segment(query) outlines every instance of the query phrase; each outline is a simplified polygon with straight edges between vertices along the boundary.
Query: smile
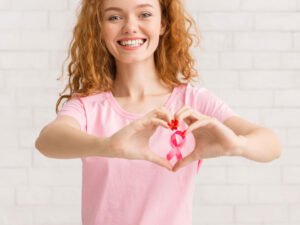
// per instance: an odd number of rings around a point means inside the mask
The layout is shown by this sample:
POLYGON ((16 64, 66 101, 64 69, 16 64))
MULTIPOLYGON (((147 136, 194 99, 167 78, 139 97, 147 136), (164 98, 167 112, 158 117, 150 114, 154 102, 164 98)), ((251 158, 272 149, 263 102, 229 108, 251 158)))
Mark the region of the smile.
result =
POLYGON ((121 47, 127 50, 134 50, 139 48, 144 45, 144 43, 148 40, 146 39, 138 39, 134 40, 120 41, 117 41, 120 47, 121 47))

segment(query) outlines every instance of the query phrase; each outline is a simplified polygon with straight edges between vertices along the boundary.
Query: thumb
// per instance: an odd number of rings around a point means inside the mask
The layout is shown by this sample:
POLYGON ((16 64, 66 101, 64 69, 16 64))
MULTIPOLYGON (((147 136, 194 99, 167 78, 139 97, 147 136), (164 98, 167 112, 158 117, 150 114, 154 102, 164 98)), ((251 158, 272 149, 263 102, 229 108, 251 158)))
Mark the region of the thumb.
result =
POLYGON ((187 165, 197 160, 194 155, 194 152, 191 153, 185 157, 178 161, 177 162, 174 166, 172 170, 174 172, 175 172, 179 169, 186 166, 187 165))
POLYGON ((164 167, 169 170, 172 171, 172 164, 166 159, 161 157, 154 153, 150 150, 147 152, 146 159, 147 160, 156 164, 160 166, 164 167))

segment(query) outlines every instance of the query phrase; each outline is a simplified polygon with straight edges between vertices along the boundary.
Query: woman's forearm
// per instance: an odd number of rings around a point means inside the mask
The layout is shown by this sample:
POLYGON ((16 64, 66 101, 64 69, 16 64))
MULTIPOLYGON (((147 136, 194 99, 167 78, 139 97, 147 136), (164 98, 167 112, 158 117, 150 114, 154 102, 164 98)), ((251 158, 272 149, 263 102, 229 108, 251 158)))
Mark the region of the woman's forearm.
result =
POLYGON ((264 128, 260 128, 246 135, 239 135, 239 139, 240 139, 238 147, 233 151, 232 156, 241 156, 246 158, 252 160, 259 162, 269 162, 275 159, 280 157, 281 153, 281 149, 280 142, 274 132, 268 129, 264 128))

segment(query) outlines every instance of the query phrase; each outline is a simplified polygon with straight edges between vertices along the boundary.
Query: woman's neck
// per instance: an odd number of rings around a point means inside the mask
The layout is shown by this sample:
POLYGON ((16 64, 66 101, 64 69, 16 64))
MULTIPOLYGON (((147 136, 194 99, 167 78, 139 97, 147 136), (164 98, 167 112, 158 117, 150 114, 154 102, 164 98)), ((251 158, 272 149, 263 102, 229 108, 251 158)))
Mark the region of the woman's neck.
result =
POLYGON ((115 97, 127 97, 133 99, 141 99, 147 96, 160 95, 165 94, 170 92, 170 88, 163 83, 160 78, 155 66, 154 61, 148 60, 149 61, 136 62, 129 64, 118 62, 116 64, 117 68, 117 72, 115 81, 114 81, 112 93, 113 93, 115 97))

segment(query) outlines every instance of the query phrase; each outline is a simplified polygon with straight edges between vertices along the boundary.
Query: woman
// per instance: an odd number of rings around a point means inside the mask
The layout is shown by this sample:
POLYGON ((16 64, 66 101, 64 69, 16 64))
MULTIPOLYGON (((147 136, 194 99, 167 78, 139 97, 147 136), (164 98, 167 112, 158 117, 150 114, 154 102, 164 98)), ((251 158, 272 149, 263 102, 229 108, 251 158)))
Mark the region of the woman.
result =
POLYGON ((198 76, 194 69, 194 59, 190 56, 189 49, 193 42, 192 36, 199 38, 189 32, 194 21, 186 12, 180 0, 83 0, 70 51, 72 58, 69 68, 69 83, 65 90, 70 87, 71 94, 60 97, 56 107, 56 112, 63 97, 69 99, 58 114, 58 118, 43 130, 36 145, 45 156, 56 158, 81 158, 83 163, 82 192, 82 221, 84 225, 134 225, 173 225, 192 224, 192 203, 195 177, 202 159, 224 156, 240 156, 256 161, 267 162, 279 157, 281 151, 278 139, 272 131, 244 120, 235 113, 220 99, 205 88, 192 87, 190 82, 198 76), (174 129, 180 132, 182 145, 179 149, 170 142, 174 129), (180 157, 166 157, 175 149, 180 157))

